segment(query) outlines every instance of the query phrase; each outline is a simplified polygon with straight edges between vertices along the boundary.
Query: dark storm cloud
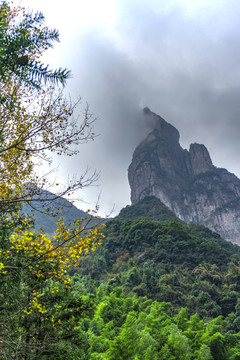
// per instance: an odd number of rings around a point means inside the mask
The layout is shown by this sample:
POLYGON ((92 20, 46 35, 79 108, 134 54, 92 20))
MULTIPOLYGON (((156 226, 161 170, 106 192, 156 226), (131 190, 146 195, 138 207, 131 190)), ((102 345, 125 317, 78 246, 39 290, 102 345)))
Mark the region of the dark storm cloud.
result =
POLYGON ((79 93, 90 103, 92 111, 99 117, 95 130, 102 135, 92 144, 83 151, 83 156, 91 166, 101 169, 101 178, 100 187, 107 204, 116 203, 117 209, 129 202, 129 188, 127 182, 127 168, 130 163, 133 150, 149 131, 148 125, 144 123, 141 112, 143 107, 147 106, 171 123, 180 131, 182 147, 188 147, 191 142, 204 143, 208 148, 215 164, 227 168, 240 176, 239 162, 240 152, 240 25, 239 21, 240 5, 237 1, 222 1, 220 6, 216 5, 210 9, 206 8, 200 13, 187 13, 179 6, 166 7, 162 13, 150 6, 147 1, 119 2, 120 6, 119 11, 120 17, 113 36, 94 31, 87 34, 79 40, 75 37, 75 54, 68 57, 68 66, 72 68, 75 75, 73 82, 74 91, 79 93))

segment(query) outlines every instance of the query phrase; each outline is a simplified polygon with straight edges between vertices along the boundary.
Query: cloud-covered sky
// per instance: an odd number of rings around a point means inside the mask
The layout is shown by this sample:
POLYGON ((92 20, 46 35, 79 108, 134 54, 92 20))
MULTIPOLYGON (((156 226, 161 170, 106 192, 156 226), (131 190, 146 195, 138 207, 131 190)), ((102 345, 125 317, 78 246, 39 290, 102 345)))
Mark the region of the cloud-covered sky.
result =
POLYGON ((100 212, 103 216, 115 206, 114 214, 130 202, 130 190, 127 179, 127 169, 131 161, 133 151, 137 145, 150 131, 141 114, 143 107, 147 106, 177 128, 180 133, 180 142, 183 147, 188 149, 191 142, 198 142, 206 145, 216 166, 226 168, 240 177, 240 40, 240 2, 236 0, 100 0, 70 0, 62 2, 54 0, 22 0, 21 4, 43 12, 49 27, 59 29, 61 42, 45 54, 44 61, 54 67, 67 67, 72 70, 73 78, 69 80, 67 91, 74 97, 81 95, 83 103, 88 102, 92 113, 98 118, 95 129, 99 136, 91 143, 82 145, 80 155, 76 158, 63 160, 59 174, 63 178, 71 174, 81 174, 87 166, 101 172, 97 186, 86 189, 80 195, 88 204, 78 203, 79 207, 86 208, 95 202, 101 191, 100 212))

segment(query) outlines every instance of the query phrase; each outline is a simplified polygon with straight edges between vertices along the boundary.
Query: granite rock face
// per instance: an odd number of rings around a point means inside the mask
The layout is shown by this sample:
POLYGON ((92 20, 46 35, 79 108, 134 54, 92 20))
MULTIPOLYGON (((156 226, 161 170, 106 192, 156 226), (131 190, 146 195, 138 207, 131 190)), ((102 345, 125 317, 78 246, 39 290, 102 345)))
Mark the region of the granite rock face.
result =
POLYGON ((212 163, 209 153, 204 145, 195 143, 190 145, 189 151, 183 149, 179 143, 179 133, 177 129, 159 116, 153 113, 148 108, 144 108, 144 112, 147 121, 151 122, 153 126, 153 130, 148 135, 145 140, 140 143, 134 152, 132 160, 128 170, 128 176, 131 189, 131 200, 133 205, 145 197, 152 195, 158 198, 172 211, 182 220, 188 223, 192 222, 205 225, 212 230, 218 232, 224 239, 240 245, 240 180, 233 174, 224 169, 215 167, 212 163))

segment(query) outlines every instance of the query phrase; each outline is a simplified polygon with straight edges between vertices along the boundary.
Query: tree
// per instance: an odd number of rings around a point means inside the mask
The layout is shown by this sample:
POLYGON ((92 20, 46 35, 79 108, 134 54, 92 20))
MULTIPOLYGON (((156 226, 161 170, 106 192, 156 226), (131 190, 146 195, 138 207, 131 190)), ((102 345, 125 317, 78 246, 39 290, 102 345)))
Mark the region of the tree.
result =
POLYGON ((43 26, 44 22, 44 16, 40 11, 35 14, 27 14, 23 8, 15 8, 11 9, 7 2, 3 2, 0 7, 0 75, 3 80, 7 81, 13 77, 19 81, 36 88, 40 88, 43 80, 46 84, 47 80, 55 83, 59 82, 64 85, 67 79, 70 75, 70 71, 63 69, 49 70, 49 67, 40 62, 39 58, 42 52, 53 46, 54 41, 59 41, 59 34, 57 30, 51 30, 43 26))
MULTIPOLYGON (((79 102, 72 103, 63 98, 62 91, 55 84, 45 87, 41 80, 64 83, 68 75, 67 71, 49 71, 38 60, 42 52, 47 49, 58 34, 47 29, 35 26, 42 23, 43 17, 38 14, 34 16, 27 14, 21 9, 12 9, 4 2, 0 9, 0 36, 2 40, 0 51, 0 87, 1 91, 0 114, 0 286, 0 310, 0 358, 29 360, 34 359, 66 358, 66 350, 64 346, 64 335, 73 336, 73 328, 58 316, 66 308, 64 300, 57 297, 59 292, 69 297, 70 283, 68 269, 77 264, 80 258, 91 250, 95 250, 103 237, 101 223, 92 223, 93 217, 88 217, 66 224, 60 216, 61 206, 52 212, 49 205, 54 198, 72 193, 95 180, 96 174, 89 176, 85 174, 76 180, 70 180, 68 185, 59 189, 58 195, 48 198, 41 190, 48 182, 47 176, 39 177, 35 171, 35 164, 45 160, 51 164, 51 153, 70 156, 78 153, 78 145, 95 137, 92 128, 94 122, 88 110, 84 111, 82 123, 76 114, 79 102), (36 202, 43 205, 41 211, 59 216, 57 229, 51 239, 42 229, 38 234, 33 227, 33 219, 25 216, 21 209, 24 203, 34 206, 36 202), (16 25, 11 24, 17 20, 19 16, 21 21, 16 25), (23 60, 27 55, 27 62, 23 60)), ((78 301, 80 314, 86 308, 78 301)))
POLYGON ((175 324, 171 324, 169 327, 168 344, 173 353, 176 358, 180 360, 182 359, 184 360, 191 359, 192 355, 188 339, 185 335, 183 335, 182 331, 178 329, 178 328, 175 324))

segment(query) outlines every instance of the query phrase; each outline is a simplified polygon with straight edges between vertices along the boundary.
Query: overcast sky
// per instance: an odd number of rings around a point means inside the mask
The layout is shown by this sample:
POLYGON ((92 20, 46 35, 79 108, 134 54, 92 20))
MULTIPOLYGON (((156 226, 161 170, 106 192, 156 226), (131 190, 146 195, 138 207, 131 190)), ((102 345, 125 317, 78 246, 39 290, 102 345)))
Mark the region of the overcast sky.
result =
POLYGON ((130 203, 130 190, 127 179, 127 169, 130 163, 134 149, 150 130, 143 120, 141 113, 143 107, 147 106, 177 128, 180 133, 180 142, 183 148, 189 149, 190 142, 205 143, 215 166, 226 168, 240 177, 240 138, 240 0, 73 0, 64 1, 48 0, 22 0, 21 4, 43 12, 48 26, 59 30, 61 43, 45 54, 44 61, 54 67, 67 67, 72 70, 73 77, 68 83, 67 91, 73 96, 81 95, 83 102, 88 102, 92 113, 98 118, 95 129, 100 135, 94 142, 82 146, 79 157, 63 160, 59 176, 63 178, 71 174, 81 174, 87 166, 102 172, 97 186, 86 189, 80 195, 88 204, 77 204, 84 209, 93 204, 101 191, 100 206, 100 214, 104 216, 115 205, 114 214, 118 213, 120 209, 130 203))

